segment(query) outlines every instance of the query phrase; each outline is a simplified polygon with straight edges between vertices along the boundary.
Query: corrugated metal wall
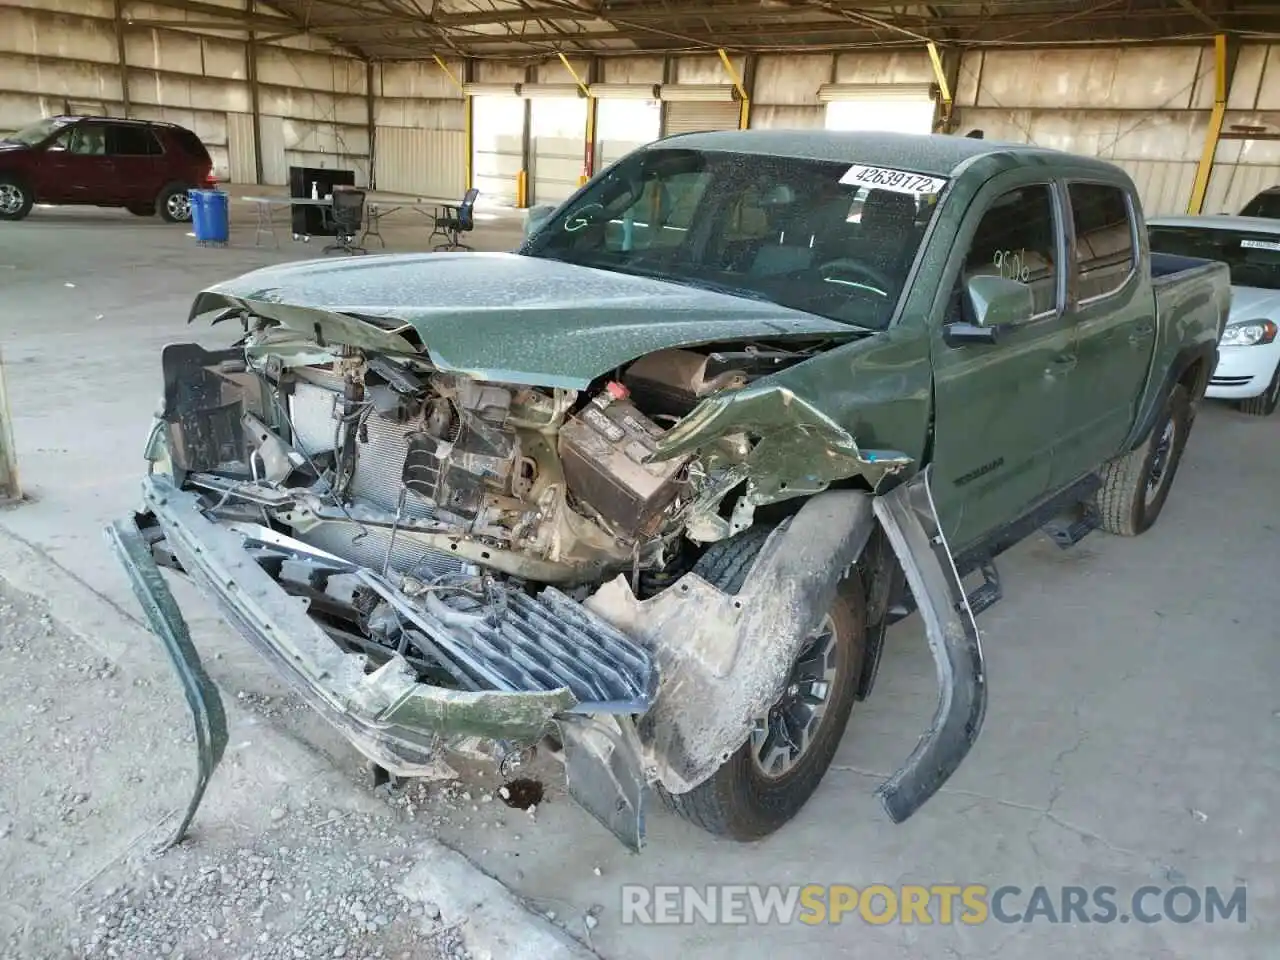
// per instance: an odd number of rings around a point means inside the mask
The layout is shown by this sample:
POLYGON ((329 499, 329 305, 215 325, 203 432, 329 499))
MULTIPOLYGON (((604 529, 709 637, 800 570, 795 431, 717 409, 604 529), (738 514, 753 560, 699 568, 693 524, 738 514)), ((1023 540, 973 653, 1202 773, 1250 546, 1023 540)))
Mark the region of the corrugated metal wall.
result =
POLYGON ((228 165, 230 181, 237 183, 255 183, 257 178, 257 154, 252 113, 227 113, 228 165))
MULTIPOLYGON (((131 117, 177 122, 193 130, 209 148, 219 178, 253 176, 251 120, 244 126, 251 109, 245 43, 237 31, 224 33, 206 25, 217 16, 208 11, 188 13, 165 6, 132 3, 128 11, 135 20, 171 20, 173 27, 126 25, 124 38, 131 117)), ((124 95, 117 57, 113 0, 4 0, 0 5, 0 130, 11 130, 44 116, 90 105, 112 115, 124 115, 124 95)), ((264 156, 264 179, 277 185, 287 182, 286 162, 356 169, 359 182, 367 182, 369 155, 364 63, 313 37, 294 37, 260 44, 258 62, 264 147, 274 151, 277 145, 284 159, 264 156), (267 126, 281 135, 268 142, 267 126)), ((264 6, 259 16, 276 16, 264 6)))
POLYGON ((377 189, 434 199, 460 199, 465 190, 465 135, 462 131, 417 129, 379 126, 377 130, 376 163, 377 189))
MULTIPOLYGON (((1150 212, 1184 210, 1204 141, 1214 85, 1212 49, 1207 46, 979 50, 963 55, 956 97, 957 133, 981 127, 988 138, 1030 141, 1111 160, 1131 172, 1150 212)), ((374 65, 375 128, 389 150, 371 172, 366 65, 316 38, 301 36, 260 44, 259 67, 264 180, 283 185, 288 163, 353 167, 362 183, 375 171, 380 185, 427 183, 456 186, 465 160, 457 146, 465 124, 461 61, 447 61, 448 72, 430 61, 374 65)), ((207 26, 213 15, 133 2, 129 11, 137 19, 173 21, 176 28, 128 25, 124 34, 132 115, 180 122, 194 130, 209 146, 219 176, 239 179, 253 169, 246 46, 242 37, 207 26)), ((114 0, 4 0, 0 8, 0 130, 10 130, 78 103, 120 115, 124 105, 113 28, 114 0)), ((755 58, 751 123, 758 127, 822 127, 824 108, 815 95, 823 83, 920 83, 934 80, 929 60, 921 49, 883 53, 764 55, 755 58)), ((1226 115, 1226 128, 1253 127, 1280 134, 1280 45, 1243 45, 1226 115)), ((1223 140, 1208 188, 1206 211, 1236 210, 1259 188, 1280 182, 1280 140, 1223 140)), ((482 106, 473 161, 475 181, 490 199, 514 200, 515 175, 522 165, 523 118, 509 105, 499 112, 482 106)), ((673 56, 669 69, 660 56, 603 58, 597 78, 609 83, 725 83, 729 79, 718 56, 673 56)), ((566 142, 581 134, 560 131, 537 134, 534 146, 544 174, 543 195, 565 179, 547 170, 581 155, 566 142)), ((668 104, 669 129, 737 125, 729 104, 668 104), (683 112, 712 110, 718 115, 684 122, 683 112)), ((634 132, 608 133, 603 120, 598 126, 597 169, 659 133, 637 122, 634 132)), ((479 62, 475 80, 518 83, 527 78, 524 64, 479 62)), ((532 67, 539 82, 564 82, 568 74, 556 57, 532 67)), ((638 108, 602 102, 602 116, 638 108)), ((572 61, 581 76, 589 65, 581 57, 572 61)), ((746 59, 736 55, 733 65, 743 73, 746 59)), ((644 114, 651 124, 658 108, 650 105, 644 114)))

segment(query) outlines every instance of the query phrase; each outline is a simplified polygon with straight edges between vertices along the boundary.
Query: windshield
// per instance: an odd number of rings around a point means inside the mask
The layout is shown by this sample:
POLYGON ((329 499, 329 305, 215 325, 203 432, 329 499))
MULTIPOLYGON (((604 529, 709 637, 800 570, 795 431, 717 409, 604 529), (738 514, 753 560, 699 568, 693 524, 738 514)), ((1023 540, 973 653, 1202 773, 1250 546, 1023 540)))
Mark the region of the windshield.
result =
POLYGON ((21 143, 32 146, 41 142, 62 126, 69 122, 66 118, 47 118, 3 138, 8 141, 21 143))
POLYGON ((1232 285, 1280 290, 1280 233, 1190 227, 1150 226, 1149 231, 1151 249, 1155 252, 1220 261, 1229 265, 1232 285))
POLYGON ((889 323, 945 180, 904 171, 889 171, 850 164, 734 153, 654 148, 631 155, 537 229, 523 253, 628 274, 649 276, 785 306, 863 327, 882 330, 889 323))

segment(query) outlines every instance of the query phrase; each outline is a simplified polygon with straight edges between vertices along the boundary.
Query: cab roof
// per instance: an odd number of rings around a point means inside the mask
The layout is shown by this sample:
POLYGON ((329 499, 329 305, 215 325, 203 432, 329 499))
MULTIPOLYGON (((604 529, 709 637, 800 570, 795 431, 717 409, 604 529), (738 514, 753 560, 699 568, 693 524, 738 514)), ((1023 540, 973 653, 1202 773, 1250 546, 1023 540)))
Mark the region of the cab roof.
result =
POLYGON ((880 132, 763 129, 715 131, 673 135, 651 144, 649 148, 673 147, 874 165, 940 176, 951 176, 960 165, 974 158, 991 155, 1014 155, 1050 161, 1067 162, 1079 167, 1094 167, 1101 171, 1114 171, 1115 167, 1107 163, 1030 144, 1011 143, 943 134, 926 135, 880 132))

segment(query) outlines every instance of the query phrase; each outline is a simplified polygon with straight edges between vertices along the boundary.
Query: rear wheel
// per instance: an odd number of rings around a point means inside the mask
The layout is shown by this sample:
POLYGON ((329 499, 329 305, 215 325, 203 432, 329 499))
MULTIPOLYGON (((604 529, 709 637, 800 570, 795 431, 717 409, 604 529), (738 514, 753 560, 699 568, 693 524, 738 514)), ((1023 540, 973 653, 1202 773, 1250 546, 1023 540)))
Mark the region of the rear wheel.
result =
MULTIPOLYGON (((866 630, 865 602, 860 580, 856 574, 842 583, 840 591, 816 632, 806 640, 796 658, 781 697, 758 719, 749 738, 712 776, 690 792, 677 795, 658 789, 668 808, 711 833, 742 841, 761 839, 791 820, 815 792, 837 749, 853 705, 862 665, 866 630)), ((693 570, 723 591, 737 593, 770 531, 754 528, 710 547, 693 570)))
POLYGON ((144 217, 154 216, 156 213, 156 207, 151 204, 135 204, 125 207, 129 212, 137 216, 144 217))
POLYGON ((1101 471, 1102 485, 1095 498, 1100 524, 1107 532, 1125 536, 1135 536, 1148 530, 1158 517, 1166 500, 1179 464, 1190 429, 1191 411, 1188 393, 1182 385, 1173 388, 1146 440, 1131 452, 1106 464, 1101 471))
POLYGON ((1265 391, 1259 396, 1240 401, 1238 407, 1243 413, 1254 416, 1268 416, 1275 412, 1280 403, 1280 364, 1278 364, 1271 380, 1265 391))
POLYGON ((180 184, 169 184, 162 190, 157 200, 156 206, 163 220, 171 223, 191 221, 191 206, 187 186, 180 184))
POLYGON ((0 176, 0 220, 17 221, 26 217, 32 209, 34 198, 30 189, 22 182, 15 178, 0 176))

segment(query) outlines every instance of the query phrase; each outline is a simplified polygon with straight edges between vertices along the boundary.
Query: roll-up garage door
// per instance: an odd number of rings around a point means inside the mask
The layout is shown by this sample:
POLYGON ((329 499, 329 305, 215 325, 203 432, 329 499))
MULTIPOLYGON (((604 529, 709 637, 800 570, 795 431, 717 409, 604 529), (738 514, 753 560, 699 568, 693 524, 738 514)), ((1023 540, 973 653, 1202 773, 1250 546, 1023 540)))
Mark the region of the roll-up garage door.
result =
POLYGON ((514 95, 514 86, 510 96, 474 95, 472 99, 473 119, 473 185, 481 191, 481 196, 491 202, 514 205, 517 198, 517 179, 523 164, 523 145, 525 101, 514 95))
POLYGON ((587 102, 574 84, 524 84, 521 88, 521 96, 530 100, 530 126, 532 161, 529 186, 531 204, 558 204, 576 191, 584 166, 587 102))
POLYGON ((662 131, 663 136, 674 134, 715 130, 739 129, 740 105, 734 95, 734 88, 730 85, 662 85, 661 98, 665 101, 666 113, 662 131))
POLYGON ((830 84, 819 88, 818 98, 826 104, 825 127, 832 130, 882 131, 927 134, 932 133, 935 113, 935 88, 929 84, 830 84))

